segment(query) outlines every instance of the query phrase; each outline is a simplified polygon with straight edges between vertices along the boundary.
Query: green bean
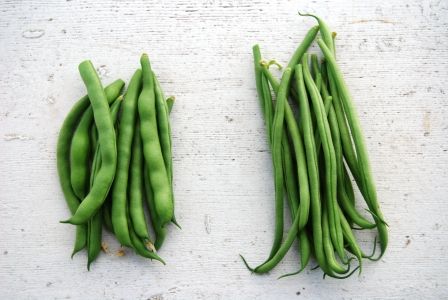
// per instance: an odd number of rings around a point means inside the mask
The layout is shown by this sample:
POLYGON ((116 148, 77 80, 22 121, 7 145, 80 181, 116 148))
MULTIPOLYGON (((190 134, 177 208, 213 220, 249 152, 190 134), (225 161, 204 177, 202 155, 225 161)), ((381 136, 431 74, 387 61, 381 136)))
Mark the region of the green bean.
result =
POLYGON ((88 222, 88 237, 87 242, 88 258, 87 269, 90 270, 90 266, 92 262, 96 259, 99 254, 101 250, 102 223, 102 208, 95 213, 95 214, 88 222))
POLYGON ((333 37, 333 35, 330 29, 326 23, 320 18, 315 15, 311 14, 303 14, 299 12, 297 13, 301 16, 306 16, 313 17, 318 23, 320 32, 323 40, 327 46, 333 54, 335 53, 333 37))
MULTIPOLYGON (((334 143, 337 167, 337 173, 338 183, 337 192, 339 201, 342 207, 352 221, 358 225, 363 228, 374 228, 376 225, 370 222, 363 217, 358 212, 355 208, 354 203, 354 195, 347 195, 347 189, 351 189, 353 194, 353 189, 351 188, 351 182, 347 182, 346 174, 344 174, 344 169, 345 167, 343 163, 341 141, 340 133, 337 120, 336 114, 333 106, 331 106, 328 117, 331 132, 334 143), (353 197, 352 200, 348 197, 353 197), (347 186, 348 183, 350 186, 347 186)), ((324 84, 322 87, 322 97, 330 97, 332 96, 328 96, 328 92, 324 84)))
POLYGON ((287 67, 291 68, 291 70, 301 61, 302 57, 311 45, 319 31, 319 26, 313 26, 308 32, 302 42, 295 51, 289 62, 287 67))
MULTIPOLYGON (((320 155, 321 145, 322 141, 318 130, 315 130, 314 135, 316 146, 317 153, 318 157, 320 155)), ((324 107, 326 116, 328 116, 331 107, 332 101, 332 96, 328 96, 324 98, 324 107)))
POLYGON ((156 213, 154 200, 153 193, 150 182, 149 178, 149 174, 146 164, 144 166, 144 173, 143 171, 144 179, 145 196, 148 206, 148 211, 149 209, 151 223, 154 230, 155 236, 155 240, 154 245, 156 250, 160 249, 165 239, 167 233, 167 229, 161 225, 161 223, 156 213))
MULTIPOLYGON (((254 45, 253 50, 254 61, 256 80, 256 84, 262 110, 264 117, 268 140, 272 153, 273 161, 274 159, 274 153, 273 128, 273 118, 272 97, 267 80, 261 71, 262 67, 259 62, 261 61, 261 53, 258 45, 254 45)), ((267 262, 273 257, 280 246, 283 233, 283 200, 278 200, 283 197, 283 181, 281 184, 281 195, 278 194, 280 189, 278 178, 280 172, 277 168, 277 173, 275 170, 276 186, 275 191, 276 195, 275 214, 275 220, 274 241, 267 262)), ((285 169, 281 171, 282 177, 284 170, 286 177, 284 181, 289 195, 287 198, 291 206, 297 197, 297 193, 295 185, 290 183, 294 180, 293 173, 290 169, 285 169)), ((290 153, 289 145, 286 136, 283 135, 279 146, 281 152, 279 158, 281 163, 285 162, 289 167, 292 159, 290 153)))
POLYGON ((344 183, 345 191, 350 202, 353 206, 355 203, 355 198, 354 191, 350 177, 344 163, 343 165, 343 169, 344 183))
POLYGON ((166 103, 168 108, 168 113, 171 113, 175 100, 175 97, 173 96, 171 96, 166 99, 166 103))
POLYGON ((341 209, 339 207, 339 212, 341 219, 341 225, 344 237, 352 251, 352 252, 356 257, 359 263, 360 274, 362 271, 362 252, 356 241, 356 239, 352 232, 348 223, 341 209))
POLYGON ((169 110, 164 96, 163 91, 158 80, 156 76, 153 71, 154 82, 155 84, 155 97, 156 115, 158 132, 162 154, 165 165, 166 170, 169 180, 173 205, 173 216, 171 221, 180 228, 180 225, 177 223, 174 212, 174 200, 172 160, 172 153, 171 130, 169 120, 169 110))
POLYGON ((298 64, 295 68, 295 75, 298 94, 300 118, 302 123, 304 141, 305 151, 310 189, 311 209, 311 214, 314 248, 316 259, 321 268, 325 270, 327 269, 322 242, 321 211, 319 179, 317 155, 315 145, 310 113, 310 109, 304 82, 303 72, 303 68, 301 64, 298 64))
MULTIPOLYGON (((72 215, 76 212, 80 201, 74 193, 71 185, 70 176, 70 159, 69 161, 71 142, 74 132, 73 128, 75 128, 84 112, 89 106, 89 99, 87 95, 77 101, 68 114, 64 121, 60 131, 57 143, 57 168, 61 186, 65 198, 72 215)), ((72 253, 72 256, 84 248, 86 244, 86 231, 87 229, 85 225, 76 226, 76 236, 74 249, 72 253)), ((104 89, 108 99, 115 99, 118 95, 124 85, 123 81, 119 79, 114 82, 104 89)))
POLYGON ((344 111, 334 79, 331 73, 327 67, 328 80, 330 88, 331 94, 334 100, 334 107, 338 123, 338 125, 341 135, 340 133, 343 150, 343 154, 349 168, 360 190, 365 198, 364 188, 361 181, 359 174, 357 161, 357 157, 353 148, 350 131, 348 127, 344 111))
POLYGON ((71 145, 70 154, 70 178, 72 187, 75 194, 81 200, 85 198, 88 190, 88 174, 89 170, 88 168, 89 162, 90 144, 91 146, 89 134, 90 128, 93 121, 93 112, 90 106, 83 115, 74 133, 71 145))
POLYGON ((139 124, 137 123, 134 131, 134 135, 132 149, 132 156, 130 170, 129 196, 130 200, 129 205, 129 212, 132 225, 137 236, 145 241, 150 239, 147 227, 146 226, 146 221, 143 208, 143 175, 142 177, 143 169, 143 162, 141 141, 139 124))
POLYGON ((339 264, 336 259, 334 255, 334 249, 331 241, 329 225, 328 209, 329 203, 324 203, 323 205, 322 218, 323 240, 324 251, 325 251, 328 267, 336 273, 340 274, 344 274, 348 272, 350 268, 346 269, 339 264))
POLYGON ((97 176, 96 182, 87 196, 81 203, 72 217, 63 223, 69 223, 77 225, 86 223, 99 209, 103 203, 114 179, 117 159, 115 132, 110 114, 109 107, 106 95, 94 67, 90 61, 84 61, 79 66, 79 70, 82 78, 86 86, 93 111, 96 125, 98 129, 98 138, 101 145, 102 166, 97 176))
POLYGON ((165 166, 160 144, 157 128, 154 85, 154 80, 149 59, 147 55, 143 54, 141 58, 143 86, 142 91, 138 100, 138 108, 141 125, 141 133, 143 145, 143 153, 149 174, 148 175, 153 193, 156 213, 162 227, 163 227, 173 219, 174 212, 170 182, 165 166))
POLYGON ((261 59, 261 55, 259 45, 253 45, 253 53, 255 73, 256 82, 256 86, 260 103, 261 108, 263 113, 268 139, 269 146, 271 147, 272 141, 272 122, 273 118, 272 109, 272 95, 270 94, 269 87, 265 78, 262 73, 261 59))
MULTIPOLYGON (((100 144, 96 142, 95 152, 93 156, 92 167, 92 172, 90 178, 90 186, 92 186, 97 173, 100 169, 101 165, 101 153, 100 144)), ((113 232, 113 228, 110 214, 111 204, 111 192, 107 196, 102 208, 103 213, 102 214, 103 219, 106 227, 110 232, 113 232)), ((117 124, 118 116, 122 102, 124 96, 119 96, 112 104, 110 108, 111 116, 112 120, 115 125, 115 130, 117 130, 117 124)), ((92 135, 97 133, 96 127, 94 124, 92 127, 92 135)))
POLYGON ((168 107, 167 107, 163 93, 159 82, 156 76, 153 71, 153 75, 155 86, 155 101, 157 124, 158 132, 159 136, 160 144, 162 151, 163 158, 169 179, 172 180, 172 165, 171 142, 170 131, 168 107))
MULTIPOLYGON (((288 131, 291 136, 291 139, 294 146, 294 152, 297 162, 298 185, 300 188, 300 206, 301 222, 299 228, 299 232, 303 229, 307 223, 308 219, 310 204, 310 197, 308 177, 307 172, 305 152, 304 148, 301 134, 296 121, 292 109, 287 101, 285 104, 285 118, 287 126, 288 131)), ((272 79, 270 82, 273 88, 276 93, 278 92, 278 85, 275 81, 272 76, 268 76, 272 79)), ((293 210, 296 211, 297 207, 293 210)))
POLYGON ((316 86, 317 84, 317 78, 320 73, 321 75, 321 72, 319 68, 318 56, 315 54, 311 54, 311 66, 313 73, 314 76, 313 77, 316 82, 316 86))
POLYGON ((133 228, 131 227, 129 231, 131 240, 134 248, 137 253, 138 254, 143 257, 160 261, 161 263, 165 265, 166 264, 162 258, 157 255, 158 254, 153 251, 149 251, 145 244, 138 236, 135 232, 133 228))
POLYGON ((284 132, 282 139, 282 155, 283 171, 285 190, 287 197, 288 205, 290 209, 292 218, 295 216, 297 209, 299 205, 299 195, 297 183, 298 181, 295 171, 297 168, 296 163, 292 155, 287 135, 284 132))
POLYGON ((386 225, 383 220, 382 214, 378 204, 375 186, 370 167, 367 150, 364 141, 358 116, 343 78, 342 73, 339 68, 330 49, 325 44, 322 40, 318 40, 318 43, 327 61, 330 72, 334 77, 334 81, 340 94, 344 109, 347 115, 348 122, 352 133, 353 140, 358 158, 358 166, 361 177, 362 185, 364 187, 367 196, 366 201, 369 208, 375 215, 374 219, 377 225, 377 229, 379 233, 381 250, 380 257, 383 255, 387 247, 388 235, 386 225))
POLYGON ((328 121, 325 114, 322 100, 309 71, 307 59, 305 55, 302 60, 304 66, 303 68, 304 78, 313 106, 317 121, 318 132, 321 137, 325 164, 325 184, 327 192, 327 201, 329 204, 330 235, 337 252, 341 259, 344 260, 345 256, 343 245, 341 223, 340 225, 339 215, 337 212, 337 176, 336 159, 328 121))
POLYGON ((272 128, 272 153, 274 168, 275 195, 276 219, 275 232, 276 232, 273 245, 270 256, 278 250, 282 241, 283 231, 283 199, 284 193, 283 189, 284 182, 282 160, 282 142, 284 123, 285 105, 291 77, 291 69, 287 68, 284 72, 282 78, 277 96, 272 128))
POLYGON ((280 279, 286 277, 292 276, 296 275, 300 273, 305 269, 308 264, 311 257, 311 251, 312 253, 311 246, 312 248, 311 243, 309 238, 305 230, 303 230, 299 232, 299 240, 300 254, 301 266, 299 270, 294 272, 285 274, 277 278, 280 279))
MULTIPOLYGON (((311 45, 317 35, 319 31, 319 26, 314 26, 308 31, 303 40, 299 45, 293 54, 289 62, 287 67, 291 68, 291 76, 293 76, 295 67, 300 61, 303 55, 308 49, 311 45)), ((256 72, 257 91, 261 91, 261 86, 260 88, 257 86, 261 85, 261 75, 257 75, 257 68, 259 68, 260 72, 266 72, 267 68, 261 68, 260 62, 261 64, 261 56, 254 57, 256 72)), ((297 96, 295 90, 291 90, 292 97, 298 102, 297 96)), ((259 93, 259 99, 263 99, 259 93)), ((259 45, 253 46, 259 48, 259 45)), ((262 104, 262 108, 264 112, 264 107, 262 104)))
MULTIPOLYGON (((291 210, 293 219, 294 219, 290 229, 284 242, 269 260, 253 270, 255 273, 263 273, 267 272, 276 266, 287 253, 300 230, 303 230, 307 222, 309 209, 309 197, 308 178, 304 150, 301 137, 291 109, 285 99, 285 117, 292 139, 294 145, 296 158, 297 158, 298 172, 300 191, 300 202, 298 209, 296 204, 293 200, 291 203, 291 210)), ((302 269, 309 259, 306 255, 308 249, 304 248, 310 245, 303 244, 305 254, 302 260, 302 269)), ((282 84, 281 83, 278 93, 278 99, 283 96, 281 93, 282 84)), ((302 234, 302 239, 305 239, 304 243, 306 243, 306 238, 302 234)))
MULTIPOLYGON (((283 74, 278 92, 272 128, 272 153, 274 168, 275 196, 275 212, 276 216, 274 240, 269 257, 267 260, 255 269, 250 268, 245 259, 241 256, 247 268, 258 273, 263 273, 268 271, 274 267, 284 256, 289 249, 296 235, 297 235, 298 227, 293 229, 294 224, 292 225, 287 238, 289 245, 286 244, 286 240, 282 246, 283 228, 284 223, 283 214, 284 180, 283 174, 282 141, 284 130, 284 120, 286 99, 289 88, 291 76, 291 69, 287 67, 283 74), (290 236, 296 229, 294 236, 290 236)), ((298 224, 298 218, 293 222, 298 224)))
MULTIPOLYGON (((287 163, 285 163, 290 155, 289 145, 285 132, 282 141, 283 149, 285 174, 284 174, 287 185, 288 198, 292 217, 294 220, 297 210, 301 216, 299 227, 299 236, 300 242, 299 244, 301 256, 301 269, 296 274, 303 270, 306 266, 310 258, 310 242, 304 230, 302 230, 308 219, 309 209, 309 186, 306 167, 306 159, 304 155, 304 151, 302 142, 302 138, 293 114, 288 102, 285 102, 285 119, 293 141, 297 163, 297 172, 299 176, 299 180, 298 184, 301 188, 300 205, 296 199, 298 199, 297 193, 297 184, 291 184, 290 175, 295 173, 291 170, 287 163)), ((263 70, 263 78, 267 78, 275 93, 278 93, 279 86, 278 82, 264 65, 263 70)), ((265 93, 270 97, 270 91, 269 93, 265 93)))
POLYGON ((142 73, 139 68, 132 77, 126 94, 122 109, 121 120, 119 124, 117 141, 118 163, 114 182, 112 188, 112 211, 111 218, 116 237, 123 246, 132 246, 131 240, 129 234, 129 224, 127 224, 126 211, 127 201, 127 193, 129 170, 131 157, 132 141, 134 134, 134 129, 136 121, 137 109, 137 101, 139 93, 141 89, 141 81, 142 73))
MULTIPOLYGON (((70 178, 73 190, 77 197, 82 200, 86 195, 89 188, 89 156, 91 145, 90 134, 93 121, 93 113, 91 105, 85 111, 73 135, 70 151, 70 171, 71 173, 70 178)), ((109 105, 114 99, 107 98, 109 105)), ((95 147, 91 148, 95 150, 95 147)))

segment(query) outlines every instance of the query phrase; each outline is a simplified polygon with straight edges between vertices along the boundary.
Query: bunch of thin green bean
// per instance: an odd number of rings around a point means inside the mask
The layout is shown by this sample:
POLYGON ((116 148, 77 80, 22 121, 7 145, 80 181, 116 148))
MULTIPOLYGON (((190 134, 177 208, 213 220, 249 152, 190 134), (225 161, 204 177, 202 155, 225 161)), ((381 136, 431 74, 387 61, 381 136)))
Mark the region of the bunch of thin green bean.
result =
POLYGON ((280 80, 276 79, 269 70, 269 66, 276 62, 262 60, 258 44, 253 47, 257 91, 264 118, 273 161, 275 192, 275 231, 274 240, 270 254, 266 261, 255 268, 251 268, 243 257, 244 264, 254 273, 263 273, 270 271, 282 260, 297 238, 301 265, 298 271, 284 276, 295 275, 304 270, 313 256, 325 275, 337 278, 345 278, 353 274, 358 268, 361 273, 363 257, 372 260, 380 260, 386 249, 388 241, 387 225, 380 210, 363 135, 358 116, 344 80, 335 58, 335 36, 321 18, 311 15, 305 15, 315 18, 319 25, 311 28, 293 55, 280 80), (364 230, 377 230, 381 253, 375 257, 376 241, 375 237, 373 254, 367 255, 361 249, 353 232, 354 229, 364 230), (366 211, 371 215, 371 221, 359 212, 355 205, 355 194, 352 182, 354 180, 367 207, 366 211), (284 197, 287 201, 292 219, 292 224, 283 240, 284 220, 283 215, 284 197), (316 38, 324 57, 320 64, 317 54, 310 55, 306 52, 316 38), (357 260, 357 267, 350 271, 350 264, 353 259, 357 260), (292 105, 297 105, 295 115, 292 105))
POLYGON ((119 79, 104 88, 91 61, 84 61, 79 66, 79 71, 88 93, 76 103, 68 114, 60 131, 57 146, 57 168, 63 193, 72 215, 68 220, 61 222, 76 225, 76 237, 72 256, 87 247, 88 269, 102 249, 102 226, 114 234, 121 245, 133 248, 136 253, 144 257, 164 262, 156 252, 162 245, 166 236, 168 223, 172 222, 178 226, 174 214, 174 207, 171 132, 169 120, 169 114, 174 102, 174 97, 165 98, 147 55, 143 54, 140 61, 141 67, 134 74, 124 95, 120 95, 125 83, 119 79), (148 214, 155 238, 150 237, 148 214))

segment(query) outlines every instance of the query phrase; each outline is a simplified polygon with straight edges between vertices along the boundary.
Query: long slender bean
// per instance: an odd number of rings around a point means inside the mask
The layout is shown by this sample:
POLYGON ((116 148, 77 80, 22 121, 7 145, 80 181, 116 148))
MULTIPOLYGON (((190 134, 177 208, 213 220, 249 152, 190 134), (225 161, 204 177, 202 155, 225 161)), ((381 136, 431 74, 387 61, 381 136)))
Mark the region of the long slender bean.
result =
POLYGON ((302 60, 304 73, 304 78, 313 106, 317 121, 317 127, 321 138, 325 164, 325 184, 327 192, 326 195, 326 200, 329 204, 328 208, 329 210, 330 233, 333 243, 340 258, 344 260, 346 256, 343 246, 342 231, 338 213, 337 212, 337 176, 336 159, 328 121, 326 117, 323 105, 323 102, 309 71, 307 59, 305 55, 302 60))
POLYGON ((311 215, 313 236, 314 248, 316 259, 321 268, 325 270, 327 269, 324 251, 322 241, 321 209, 320 196, 320 188, 317 157, 310 114, 310 110, 303 74, 303 68, 301 64, 298 64, 295 68, 295 77, 298 94, 300 118, 302 123, 304 142, 306 159, 307 161, 309 183, 310 185, 311 215))
POLYGON ((383 216, 378 203, 375 186, 368 158, 367 150, 364 142, 364 138, 362 134, 360 122, 355 109, 348 89, 344 81, 342 73, 339 68, 331 51, 322 40, 318 40, 318 43, 327 61, 330 72, 334 77, 337 89, 340 94, 344 109, 347 115, 348 122, 352 133, 353 139, 358 157, 358 164, 360 175, 367 194, 367 203, 369 208, 376 216, 374 219, 377 225, 377 229, 379 233, 381 252, 379 258, 383 255, 387 247, 388 239, 388 235, 386 225, 383 220, 383 216))
MULTIPOLYGON (((308 220, 310 202, 308 176, 306 166, 306 161, 302 139, 300 135, 300 131, 288 102, 285 102, 285 117, 288 131, 289 131, 292 139, 295 151, 296 162, 298 178, 298 185, 300 189, 300 207, 298 201, 293 201, 290 199, 298 199, 299 197, 295 196, 296 192, 288 195, 292 218, 293 220, 298 212, 300 215, 299 232, 301 260, 301 269, 295 273, 286 275, 295 275, 302 271, 306 266, 310 258, 310 242, 306 233, 303 229, 308 220)), ((270 83, 275 93, 278 93, 280 83, 275 79, 269 71, 266 66, 263 66, 263 75, 270 83)), ((294 171, 288 169, 288 165, 286 163, 285 170, 285 177, 287 182, 291 186, 288 176, 294 171)), ((285 133, 282 143, 285 157, 288 157, 288 149, 289 144, 285 144, 284 142, 286 135, 285 133)), ((291 188, 287 188, 287 191, 296 189, 295 186, 291 188)))
MULTIPOLYGON (((337 167, 337 176, 338 180, 337 193, 339 202, 344 210, 352 221, 358 225, 363 228, 370 229, 375 227, 377 225, 366 220, 363 216, 359 214, 354 205, 354 196, 349 196, 346 190, 351 188, 352 193, 351 182, 349 187, 347 184, 346 179, 344 172, 345 167, 343 162, 341 140, 339 128, 335 111, 333 105, 331 105, 328 115, 328 118, 333 141, 334 143, 337 167), (352 201, 349 197, 353 197, 352 201)), ((325 84, 323 85, 321 91, 323 97, 332 97, 328 95, 328 91, 325 84)))

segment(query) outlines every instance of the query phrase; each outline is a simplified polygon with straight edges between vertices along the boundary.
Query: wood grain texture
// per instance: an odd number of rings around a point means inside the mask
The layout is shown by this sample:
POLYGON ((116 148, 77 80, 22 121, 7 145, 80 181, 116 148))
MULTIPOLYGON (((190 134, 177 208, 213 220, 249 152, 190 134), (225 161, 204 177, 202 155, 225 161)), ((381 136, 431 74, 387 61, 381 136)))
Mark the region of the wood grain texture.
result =
MULTIPOLYGON (((24 1, 7 0, 0 2, 0 211, 0 299, 222 299, 396 299, 440 299, 448 296, 448 234, 448 107, 447 103, 448 55, 448 2, 439 0, 359 1, 330 0, 305 2, 299 6, 295 1, 242 0, 114 1, 24 1), (381 205, 390 228, 390 246, 383 260, 376 263, 366 263, 363 274, 343 281, 321 278, 321 272, 308 270, 299 276, 276 281, 277 276, 298 269, 297 249, 291 250, 282 264, 266 276, 250 275, 237 256, 242 252, 251 263, 261 262, 268 253, 273 233, 273 183, 271 161, 255 89, 251 50, 253 43, 261 44, 263 56, 285 63, 314 20, 296 16, 297 9, 321 15, 337 33, 337 56, 357 106, 366 136, 381 205), (105 237, 111 253, 101 255, 88 273, 84 252, 69 260, 75 231, 71 226, 57 223, 69 214, 58 183, 55 161, 56 138, 63 119, 75 100, 85 93, 76 65, 86 58, 92 59, 105 83, 120 77, 127 81, 138 64, 139 54, 148 51, 165 92, 177 96, 172 115, 176 211, 182 230, 172 227, 161 254, 168 264, 164 266, 142 259, 129 252, 123 257, 115 256, 119 245, 109 236, 105 237)), ((367 250, 372 236, 364 235, 360 237, 367 250)))

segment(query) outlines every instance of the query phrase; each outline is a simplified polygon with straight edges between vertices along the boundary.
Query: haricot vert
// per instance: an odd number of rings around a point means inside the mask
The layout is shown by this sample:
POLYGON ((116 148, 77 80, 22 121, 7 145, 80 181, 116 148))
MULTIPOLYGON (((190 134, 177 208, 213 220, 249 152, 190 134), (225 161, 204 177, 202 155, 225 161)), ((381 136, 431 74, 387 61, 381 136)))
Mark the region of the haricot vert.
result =
POLYGON ((263 60, 258 44, 253 47, 256 86, 274 163, 275 215, 274 242, 267 260, 254 269, 242 258, 247 268, 256 273, 266 273, 279 264, 294 242, 298 240, 301 266, 298 271, 281 276, 283 277, 297 274, 304 270, 312 255, 325 275, 339 279, 347 278, 357 271, 361 272, 363 265, 363 259, 376 260, 380 259, 386 250, 388 238, 387 225, 380 209, 360 123, 341 70, 336 61, 335 34, 322 19, 314 15, 298 14, 313 17, 319 24, 311 28, 289 62, 279 82, 269 70, 269 66, 278 63, 271 60, 263 60), (362 250, 352 230, 377 230, 381 253, 375 257, 376 237, 373 242, 373 253, 368 255, 362 250), (283 202, 285 196, 292 218, 292 222, 284 239, 283 202), (366 205, 368 214, 359 210, 355 197, 354 187, 357 187, 366 205), (311 54, 306 53, 316 38, 323 55, 311 54), (357 266, 351 267, 357 260, 357 266), (292 76, 293 82, 288 82, 292 76))

